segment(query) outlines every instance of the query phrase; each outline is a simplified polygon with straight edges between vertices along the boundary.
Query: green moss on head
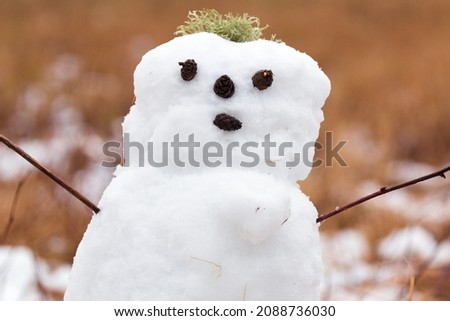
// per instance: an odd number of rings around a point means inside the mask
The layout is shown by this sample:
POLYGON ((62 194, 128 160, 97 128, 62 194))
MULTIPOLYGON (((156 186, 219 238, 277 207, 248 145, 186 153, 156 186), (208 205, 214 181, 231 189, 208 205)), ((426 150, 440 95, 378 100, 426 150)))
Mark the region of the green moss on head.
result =
POLYGON ((178 27, 175 35, 181 36, 201 32, 208 32, 216 34, 228 40, 236 42, 245 42, 257 40, 262 38, 262 31, 266 29, 269 26, 260 27, 260 23, 259 18, 244 14, 241 16, 234 15, 230 13, 223 15, 213 9, 205 9, 201 10, 191 11, 188 14, 188 19, 185 24, 178 27))

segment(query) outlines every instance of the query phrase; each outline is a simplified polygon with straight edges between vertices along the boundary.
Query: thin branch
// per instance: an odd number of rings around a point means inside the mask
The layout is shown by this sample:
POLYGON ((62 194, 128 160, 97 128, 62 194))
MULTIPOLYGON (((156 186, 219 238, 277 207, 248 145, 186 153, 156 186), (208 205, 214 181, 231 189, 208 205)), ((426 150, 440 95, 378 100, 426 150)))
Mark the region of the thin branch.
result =
POLYGON ((61 179, 55 175, 49 170, 42 165, 14 143, 4 136, 0 135, 0 142, 2 142, 8 147, 13 150, 39 170, 58 184, 83 203, 96 213, 97 213, 101 210, 97 206, 90 201, 84 196, 76 190, 61 179))
POLYGON ((0 244, 4 243, 8 235, 14 220, 16 206, 21 192, 21 190, 24 184, 29 177, 31 173, 31 171, 29 171, 19 182, 16 188, 9 215, 9 218, 1 239, 0 244))
POLYGON ((393 191, 399 189, 421 182, 439 176, 445 179, 446 178, 445 173, 450 170, 450 165, 440 170, 432 173, 409 181, 396 185, 390 187, 384 186, 378 191, 361 198, 346 205, 341 207, 337 207, 334 211, 320 216, 316 220, 316 222, 319 223, 342 212, 362 203, 379 196, 393 191))

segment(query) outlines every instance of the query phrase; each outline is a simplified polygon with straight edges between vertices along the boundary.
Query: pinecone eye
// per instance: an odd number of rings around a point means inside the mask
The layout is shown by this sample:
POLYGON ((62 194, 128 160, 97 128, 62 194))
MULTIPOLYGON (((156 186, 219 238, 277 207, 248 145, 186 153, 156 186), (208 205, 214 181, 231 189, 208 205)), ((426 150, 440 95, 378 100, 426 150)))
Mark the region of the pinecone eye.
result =
POLYGON ((197 65, 194 59, 189 59, 184 62, 180 62, 178 63, 181 67, 182 65, 181 72, 181 76, 183 80, 188 81, 192 80, 196 75, 197 73, 197 65))
POLYGON ((260 90, 264 90, 271 86, 273 81, 273 74, 271 70, 261 70, 257 72, 256 72, 254 76, 252 78, 253 85, 260 90))

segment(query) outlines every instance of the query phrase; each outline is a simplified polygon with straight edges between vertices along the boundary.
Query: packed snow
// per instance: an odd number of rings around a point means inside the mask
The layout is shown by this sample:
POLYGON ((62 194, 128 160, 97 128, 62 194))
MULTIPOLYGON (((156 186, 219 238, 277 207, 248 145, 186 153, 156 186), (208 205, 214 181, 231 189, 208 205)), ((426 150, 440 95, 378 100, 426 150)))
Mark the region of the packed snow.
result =
POLYGON ((276 145, 268 159, 261 146, 252 149, 253 160, 259 157, 252 167, 241 166, 250 160, 237 149, 232 150, 230 159, 219 159, 221 166, 210 166, 204 161, 203 148, 192 151, 181 149, 178 155, 168 154, 168 165, 160 168, 142 162, 139 148, 133 147, 130 153, 125 152, 125 166, 117 168, 114 179, 105 191, 99 205, 101 212, 94 216, 77 251, 65 300, 319 300, 322 268, 318 227, 315 221, 317 213, 313 205, 296 184, 297 179, 305 179, 311 169, 307 162, 312 160, 314 148, 309 148, 304 159, 295 166, 287 166, 295 160, 294 151, 302 153, 301 147, 316 140, 323 116, 321 108, 330 91, 330 82, 313 59, 284 44, 266 40, 235 44, 210 33, 199 33, 176 38, 148 52, 135 71, 135 88, 136 102, 123 122, 124 138, 144 146, 146 155, 151 150, 155 160, 163 160, 164 142, 173 142, 177 134, 180 141, 188 141, 190 134, 201 146, 212 142, 225 149, 229 144, 262 143, 267 134, 276 145), (225 74, 234 82, 235 92, 230 98, 219 97, 213 89, 216 80, 225 74), (242 123, 242 128, 227 132, 212 122, 221 112, 242 123), (252 78, 261 69, 273 72, 273 85, 261 91, 253 85, 252 78), (194 59, 198 67, 196 76, 190 81, 181 79, 179 62, 194 59), (278 148, 283 143, 292 143, 293 150, 278 148), (149 141, 154 143, 154 151, 148 147, 149 141), (185 167, 177 165, 177 160, 185 163, 185 167))

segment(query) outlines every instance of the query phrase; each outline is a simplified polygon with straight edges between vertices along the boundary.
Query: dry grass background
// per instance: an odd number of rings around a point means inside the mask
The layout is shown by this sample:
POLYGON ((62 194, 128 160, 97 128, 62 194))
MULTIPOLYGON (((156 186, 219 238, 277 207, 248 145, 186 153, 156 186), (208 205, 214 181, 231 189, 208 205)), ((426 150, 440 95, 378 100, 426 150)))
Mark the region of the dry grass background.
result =
MULTIPOLYGON (((56 135, 51 122, 55 101, 63 97, 80 111, 83 124, 82 130, 94 132, 106 140, 111 138, 120 139, 119 119, 126 114, 133 100, 132 73, 142 54, 153 47, 172 39, 176 26, 184 21, 189 10, 214 7, 221 12, 247 13, 260 17, 262 24, 270 24, 265 36, 275 33, 288 44, 313 56, 332 80, 332 92, 325 106, 325 117, 319 141, 323 141, 325 131, 333 131, 335 140, 349 140, 342 153, 349 167, 332 166, 316 168, 302 186, 321 214, 358 197, 361 183, 369 180, 382 184, 398 183, 392 164, 398 161, 418 162, 441 168, 450 158, 450 132, 448 122, 450 118, 450 2, 445 0, 413 1, 401 0, 389 1, 329 0, 231 1, 227 2, 158 0, 109 1, 93 0, 62 1, 56 0, 1 0, 0 5, 0 133, 16 141, 31 139, 49 139, 56 135), (59 86, 49 80, 48 69, 60 59, 75 59, 79 71, 59 86), (46 93, 35 108, 30 108, 27 98, 31 87, 46 93)), ((56 264, 62 261, 70 263, 90 217, 90 212, 41 174, 34 171, 23 187, 6 244, 27 245, 39 256, 56 264)), ((323 233, 332 233, 344 228, 354 228, 362 231, 373 245, 392 230, 411 223, 402 216, 394 215, 389 209, 361 206, 327 221, 321 228, 323 233)), ((450 299, 450 268, 428 269, 416 285, 426 299, 450 299)), ((89 166, 89 154, 81 147, 65 155, 57 155, 64 159, 64 166, 52 169, 70 183, 89 166)), ((6 225, 19 177, 11 181, 0 181, 0 233, 6 225)), ((448 192, 448 184, 437 190, 419 187, 410 189, 418 198, 448 192)), ((439 226, 427 225, 438 240, 448 237, 450 224, 448 220, 439 226)), ((11 153, 6 148, 0 147, 0 153, 11 153)), ((379 260, 374 252, 369 260, 379 260)))

